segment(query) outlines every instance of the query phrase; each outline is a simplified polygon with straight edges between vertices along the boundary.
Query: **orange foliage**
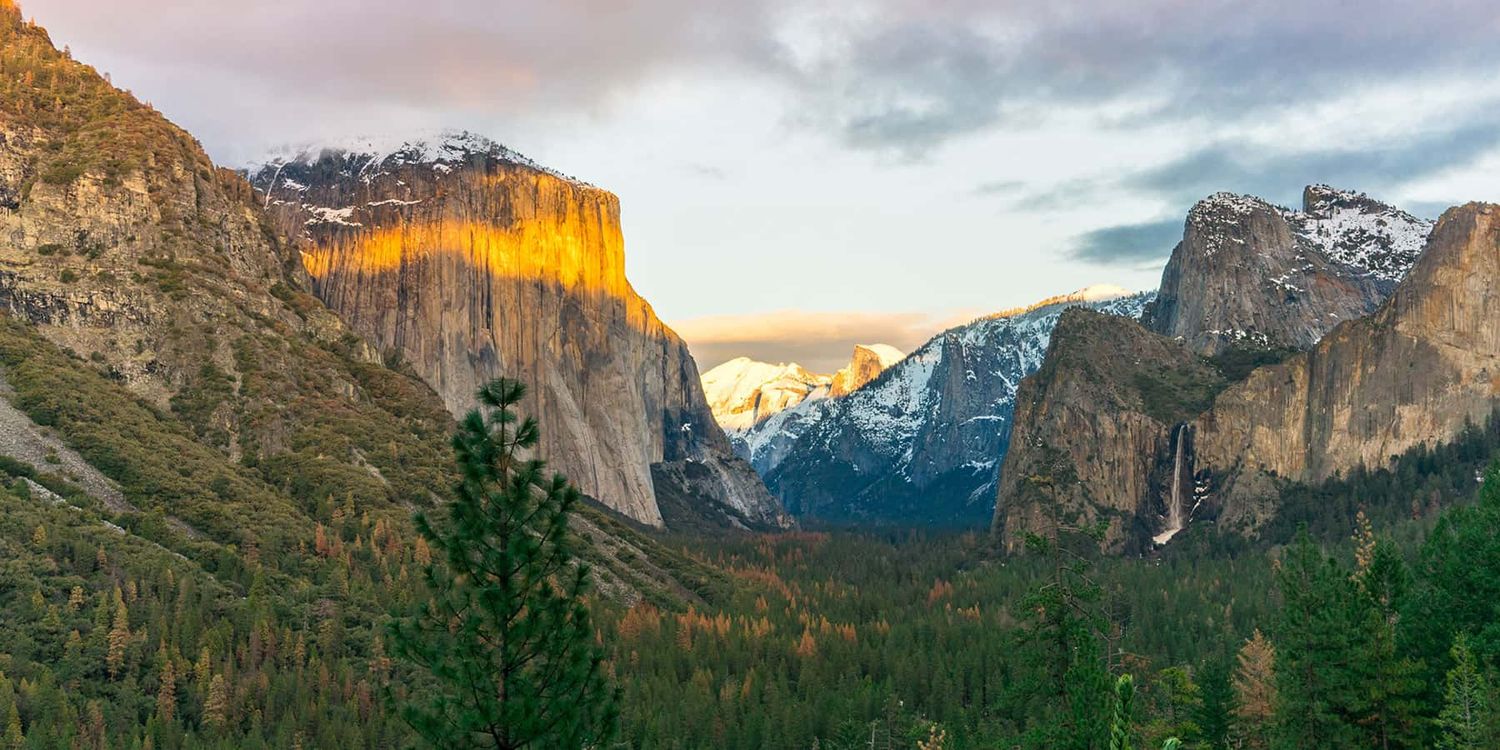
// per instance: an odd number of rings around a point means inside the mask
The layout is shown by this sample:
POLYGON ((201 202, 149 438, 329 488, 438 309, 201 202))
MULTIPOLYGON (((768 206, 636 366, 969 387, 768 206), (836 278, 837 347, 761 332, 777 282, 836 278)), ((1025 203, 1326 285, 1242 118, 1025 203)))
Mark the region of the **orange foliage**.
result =
POLYGON ((937 579, 928 594, 927 601, 928 606, 930 607, 942 599, 951 597, 953 594, 953 585, 949 582, 937 579))
POLYGON ((796 648, 796 653, 799 657, 806 658, 812 657, 816 654, 817 646, 816 642, 810 630, 804 630, 803 634, 796 648))
POLYGON ((620 638, 624 641, 634 641, 644 633, 655 635, 660 630, 660 616, 658 610, 648 603, 643 602, 629 609, 619 623, 618 628, 620 638))

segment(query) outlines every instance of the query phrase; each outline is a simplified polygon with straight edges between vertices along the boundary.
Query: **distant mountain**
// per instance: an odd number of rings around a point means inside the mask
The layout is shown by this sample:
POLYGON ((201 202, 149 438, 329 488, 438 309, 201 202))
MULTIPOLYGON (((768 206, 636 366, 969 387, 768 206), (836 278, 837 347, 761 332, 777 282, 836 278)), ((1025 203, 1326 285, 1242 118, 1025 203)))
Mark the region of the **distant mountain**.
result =
POLYGON ((796 363, 771 364, 741 357, 730 360, 706 372, 702 377, 704 393, 717 421, 739 445, 762 422, 807 400, 843 396, 860 388, 904 356, 899 350, 886 344, 855 345, 849 364, 831 375, 812 373, 796 363))
POLYGON ((736 439, 736 446, 767 479, 768 484, 792 514, 833 522, 879 522, 968 523, 985 519, 990 512, 996 471, 1008 445, 1015 390, 1021 379, 1039 367, 1052 329, 1063 309, 1079 306, 1136 318, 1150 298, 1113 287, 1095 287, 980 319, 938 335, 863 387, 842 397, 805 400, 762 421, 736 439))
POLYGON ((811 372, 796 363, 772 364, 739 357, 718 365, 702 375, 705 397, 719 424, 733 437, 748 430, 772 415, 798 404, 810 397, 825 397, 832 380, 831 376, 811 372))
POLYGON ((1316 343, 1339 322, 1370 313, 1388 296, 1418 256, 1433 224, 1357 192, 1316 185, 1304 189, 1303 211, 1293 211, 1250 196, 1218 193, 1196 204, 1188 214, 1182 241, 1173 249, 1156 301, 1145 316, 1148 328, 1169 337, 1182 338, 1192 350, 1209 355, 1233 348, 1304 349, 1316 343))
POLYGON ((349 325, 394 361, 406 363, 436 391, 455 415, 473 408, 476 387, 498 375, 520 378, 531 387, 525 408, 547 426, 540 453, 599 502, 648 525, 666 521, 657 497, 659 483, 671 483, 670 496, 737 525, 780 527, 787 519, 751 468, 736 456, 705 402, 695 364, 682 340, 659 319, 626 279, 618 200, 613 194, 553 172, 484 137, 460 131, 443 131, 408 139, 361 140, 296 150, 250 170, 251 181, 282 234, 295 238, 312 290, 349 325))

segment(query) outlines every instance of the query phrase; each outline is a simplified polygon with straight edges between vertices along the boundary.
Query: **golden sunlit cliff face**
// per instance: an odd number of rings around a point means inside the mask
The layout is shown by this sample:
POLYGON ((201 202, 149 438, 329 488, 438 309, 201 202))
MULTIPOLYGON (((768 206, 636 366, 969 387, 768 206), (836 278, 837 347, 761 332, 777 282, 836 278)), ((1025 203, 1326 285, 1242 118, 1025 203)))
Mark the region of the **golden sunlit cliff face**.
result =
POLYGON ((663 324, 626 281, 618 199, 613 194, 531 166, 484 153, 444 151, 438 160, 421 158, 415 149, 382 156, 352 156, 336 151, 262 168, 253 179, 267 195, 267 206, 288 233, 302 235, 303 265, 317 294, 355 330, 428 381, 456 415, 473 407, 477 387, 497 375, 519 378, 531 386, 528 408, 544 424, 542 455, 595 499, 645 524, 664 524, 652 473, 653 465, 693 459, 716 467, 714 500, 753 524, 780 524, 780 510, 749 467, 736 459, 706 406, 693 360, 681 339, 663 324))

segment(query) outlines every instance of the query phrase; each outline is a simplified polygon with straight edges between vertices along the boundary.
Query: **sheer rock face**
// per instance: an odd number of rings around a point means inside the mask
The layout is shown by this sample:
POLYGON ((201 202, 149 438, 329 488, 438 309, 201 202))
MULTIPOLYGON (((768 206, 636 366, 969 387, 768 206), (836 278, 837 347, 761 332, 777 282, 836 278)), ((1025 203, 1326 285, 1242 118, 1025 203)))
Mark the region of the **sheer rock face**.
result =
POLYGON ((1374 312, 1414 261, 1432 224, 1360 194, 1312 185, 1304 190, 1304 209, 1300 212, 1279 208, 1257 198, 1220 193, 1196 204, 1187 217, 1183 240, 1176 246, 1165 270, 1156 303, 1145 319, 1149 328, 1164 335, 1183 339, 1193 350, 1212 356, 1234 346, 1305 349, 1316 343, 1337 323, 1374 312))
POLYGON ((1220 378, 1215 370, 1181 343, 1149 332, 1134 320, 1083 309, 1070 309, 1059 320, 1041 368, 1022 382, 1016 396, 1015 424, 1002 470, 993 523, 995 533, 1007 552, 1022 549, 1026 533, 1053 535, 1060 525, 1082 527, 1107 522, 1102 547, 1113 552, 1142 552, 1168 514, 1159 490, 1170 485, 1173 427, 1194 414, 1193 403, 1209 395, 1220 378))
POLYGON ((875 379, 886 369, 902 359, 904 355, 900 351, 886 345, 856 345, 849 364, 835 373, 832 377, 828 396, 835 398, 852 393, 875 379))
POLYGON ((1467 423, 1482 424, 1500 404, 1500 207, 1476 203, 1448 210, 1439 221, 1422 256, 1388 301, 1372 316, 1342 324, 1309 351, 1277 365, 1259 369, 1244 382, 1227 390, 1198 422, 1198 464, 1225 478, 1221 503, 1226 521, 1252 529, 1267 514, 1256 478, 1270 475, 1300 481, 1318 481, 1359 466, 1381 467, 1394 456, 1420 444, 1435 445, 1454 439, 1467 423))
POLYGON ((1181 342, 1081 312, 1064 316, 1042 368, 1022 385, 995 518, 995 531, 1007 549, 1018 548, 1024 531, 1051 532, 1061 524, 1108 521, 1105 550, 1133 553, 1172 539, 1166 524, 1173 499, 1186 503, 1185 523, 1195 514, 1216 516, 1221 527, 1251 536, 1276 514, 1279 481, 1318 482, 1359 467, 1380 468, 1410 448, 1452 441, 1470 424, 1481 424, 1500 408, 1500 206, 1471 204, 1448 210, 1431 231, 1425 248, 1389 297, 1369 315, 1340 323, 1308 350, 1252 371, 1243 381, 1225 386, 1211 367, 1181 342))
POLYGON ((645 524, 662 525, 650 469, 660 462, 708 461, 719 480, 708 501, 725 504, 753 523, 776 526, 785 522, 777 504, 734 455, 705 403, 696 366, 683 341, 660 321, 627 281, 616 196, 543 169, 483 138, 452 133, 391 148, 332 148, 275 161, 254 171, 252 178, 284 232, 301 237, 303 265, 318 296, 356 331, 412 368, 435 389, 455 415, 473 408, 476 388, 498 375, 519 378, 530 386, 527 409, 545 425, 541 454, 591 497, 645 524))

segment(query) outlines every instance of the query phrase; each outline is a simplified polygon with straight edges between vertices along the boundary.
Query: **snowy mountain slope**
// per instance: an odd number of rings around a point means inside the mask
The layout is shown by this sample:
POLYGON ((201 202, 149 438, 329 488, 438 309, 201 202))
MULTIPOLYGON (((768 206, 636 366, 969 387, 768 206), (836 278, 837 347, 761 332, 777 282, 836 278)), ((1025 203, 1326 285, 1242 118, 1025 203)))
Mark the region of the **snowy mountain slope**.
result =
POLYGON ((813 373, 795 363, 772 364, 739 357, 717 366, 702 375, 704 393, 717 421, 732 436, 742 434, 770 416, 796 405, 809 397, 822 397, 826 395, 833 376, 813 373))
POLYGON ((1042 301, 1031 307, 982 318, 938 335, 864 387, 844 397, 807 401, 772 417, 736 439, 736 447, 764 476, 791 513, 832 521, 923 521, 931 523, 957 523, 985 519, 990 512, 997 469, 1007 447, 1016 389, 1022 378, 1039 368, 1058 315, 1068 307, 1082 305, 1113 314, 1138 317, 1151 294, 1123 295, 1118 288, 1092 288, 1042 301))
POLYGON ((1210 355, 1237 348, 1307 349, 1340 322, 1368 314, 1385 300, 1418 257, 1433 224, 1362 194, 1315 184, 1304 189, 1303 209, 1297 212, 1253 197, 1220 192, 1199 202, 1188 212, 1183 238, 1174 249, 1164 271, 1158 299, 1144 319, 1150 330, 1185 341, 1192 350, 1210 355))

